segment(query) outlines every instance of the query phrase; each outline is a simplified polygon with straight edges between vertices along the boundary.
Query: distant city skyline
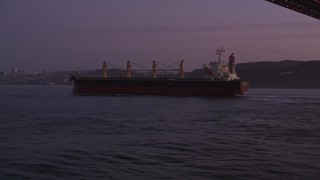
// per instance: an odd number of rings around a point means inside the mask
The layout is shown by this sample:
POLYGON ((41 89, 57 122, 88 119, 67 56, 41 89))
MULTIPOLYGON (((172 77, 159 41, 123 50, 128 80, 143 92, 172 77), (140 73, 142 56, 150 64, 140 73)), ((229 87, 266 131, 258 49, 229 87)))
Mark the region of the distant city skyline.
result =
POLYGON ((63 70, 77 70, 98 69, 102 67, 102 62, 106 61, 124 68, 128 60, 151 68, 152 60, 157 60, 166 64, 171 64, 184 58, 187 71, 200 68, 206 63, 216 58, 215 51, 218 47, 226 48, 225 60, 233 52, 236 57, 236 63, 259 61, 304 60, 320 60, 320 21, 302 14, 286 9, 262 0, 162 0, 109 0, 105 1, 99 0, 88 1, 84 0, 75 1, 71 0, 60 1, 38 0, 21 1, 17 0, 0 0, 0 71, 9 71, 14 68, 27 71, 40 70, 54 71, 63 70))

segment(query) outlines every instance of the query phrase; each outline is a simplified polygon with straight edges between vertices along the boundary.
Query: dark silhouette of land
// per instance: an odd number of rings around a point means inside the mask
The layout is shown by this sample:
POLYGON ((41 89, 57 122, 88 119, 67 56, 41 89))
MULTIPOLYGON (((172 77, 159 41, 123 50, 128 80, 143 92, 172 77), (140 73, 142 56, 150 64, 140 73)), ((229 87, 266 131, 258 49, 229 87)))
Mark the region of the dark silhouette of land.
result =
MULTIPOLYGON (((302 61, 284 60, 286 61, 272 62, 254 62, 237 64, 236 69, 237 74, 243 79, 248 79, 250 82, 250 88, 304 88, 308 89, 311 88, 320 89, 320 61, 302 61)), ((185 76, 194 77, 198 76, 201 74, 205 73, 205 71, 201 69, 192 72, 185 76)))
MULTIPOLYGON (((302 61, 284 60, 286 61, 272 62, 254 62, 237 64, 236 71, 241 78, 242 79, 248 79, 250 83, 250 88, 297 88, 308 89, 312 88, 316 89, 320 89, 320 61, 302 61)), ((58 85, 70 84, 69 79, 71 75, 94 77, 101 77, 102 73, 100 69, 96 69, 98 70, 76 71, 44 72, 36 74, 29 74, 19 73, 15 74, 9 73, 0 73, 0 84, 60 84, 58 85)), ((185 72, 185 78, 199 78, 206 77, 206 71, 203 69, 196 69, 191 72, 185 72)), ((126 77, 126 70, 108 69, 108 77, 126 77)), ((132 77, 151 77, 151 72, 133 72, 132 77)), ((178 74, 168 73, 159 73, 158 77, 173 78, 178 78, 178 74)))
POLYGON ((300 61, 294 61, 286 60, 288 61, 272 62, 257 62, 240 64, 236 67, 241 78, 248 79, 250 80, 250 86, 253 88, 315 88, 320 89, 320 61, 308 61, 304 62, 300 61))

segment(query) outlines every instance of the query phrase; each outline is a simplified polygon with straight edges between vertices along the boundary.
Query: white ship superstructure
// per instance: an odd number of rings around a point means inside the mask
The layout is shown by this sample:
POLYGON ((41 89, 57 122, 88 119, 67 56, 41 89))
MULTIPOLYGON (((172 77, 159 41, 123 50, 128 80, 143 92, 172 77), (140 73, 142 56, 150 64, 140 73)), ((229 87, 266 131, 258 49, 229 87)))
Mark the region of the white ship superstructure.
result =
POLYGON ((228 63, 222 62, 222 53, 225 52, 224 48, 220 48, 218 49, 217 49, 216 53, 218 56, 218 60, 209 62, 209 65, 205 64, 204 66, 207 70, 207 73, 208 77, 214 80, 222 80, 227 81, 238 80, 239 78, 237 75, 236 71, 235 73, 235 58, 233 52, 229 57, 229 61, 228 63))

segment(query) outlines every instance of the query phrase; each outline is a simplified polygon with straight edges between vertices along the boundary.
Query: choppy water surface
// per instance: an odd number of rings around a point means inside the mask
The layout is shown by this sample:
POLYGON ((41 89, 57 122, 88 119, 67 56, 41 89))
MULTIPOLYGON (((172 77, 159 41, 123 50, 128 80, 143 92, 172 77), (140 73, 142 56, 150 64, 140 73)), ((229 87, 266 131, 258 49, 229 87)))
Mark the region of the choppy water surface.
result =
POLYGON ((245 97, 224 98, 144 96, 76 96, 71 93, 72 86, 0 86, 0 179, 164 179, 224 179, 228 178, 241 179, 316 179, 320 177, 320 90, 287 90, 251 89, 245 97))

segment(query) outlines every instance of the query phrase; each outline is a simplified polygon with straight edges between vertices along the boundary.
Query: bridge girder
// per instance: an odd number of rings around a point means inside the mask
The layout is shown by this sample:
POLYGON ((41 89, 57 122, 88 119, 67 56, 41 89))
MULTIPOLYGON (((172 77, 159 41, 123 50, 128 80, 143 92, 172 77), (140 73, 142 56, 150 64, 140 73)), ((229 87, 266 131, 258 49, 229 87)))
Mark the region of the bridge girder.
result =
POLYGON ((320 0, 265 0, 267 1, 284 7, 301 13, 315 18, 320 20, 320 0))

